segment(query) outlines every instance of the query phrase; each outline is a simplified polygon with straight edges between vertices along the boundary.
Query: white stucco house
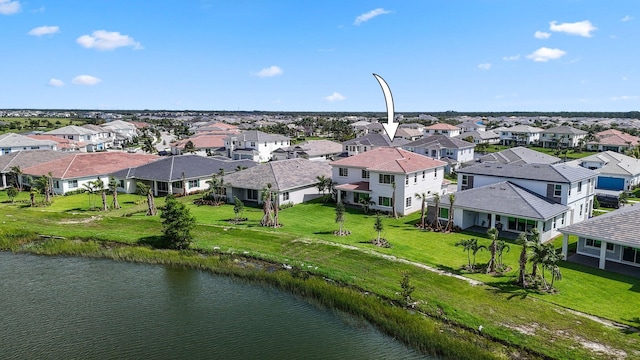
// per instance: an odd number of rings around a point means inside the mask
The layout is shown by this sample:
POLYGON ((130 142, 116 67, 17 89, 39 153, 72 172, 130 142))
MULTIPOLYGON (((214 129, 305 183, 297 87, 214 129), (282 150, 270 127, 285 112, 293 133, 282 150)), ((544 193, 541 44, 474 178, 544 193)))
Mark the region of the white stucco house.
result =
POLYGON ((336 185, 335 188, 338 193, 338 200, 348 204, 358 204, 362 197, 367 196, 375 203, 370 209, 390 212, 394 206, 398 215, 405 215, 421 210, 421 202, 416 199, 416 194, 424 194, 430 196, 441 192, 444 175, 445 162, 397 148, 389 147, 380 147, 360 154, 332 162, 332 179, 336 185), (395 186, 395 204, 392 203, 395 186))
POLYGON ((265 162, 271 160, 272 152, 279 148, 291 146, 291 138, 278 134, 270 134, 255 130, 251 130, 235 135, 230 135, 224 138, 224 146, 227 156, 235 160, 245 159, 260 162, 265 162))
POLYGON ((500 129, 500 140, 503 145, 529 145, 538 143, 540 139, 540 135, 543 129, 526 125, 516 125, 516 126, 505 128, 500 129))

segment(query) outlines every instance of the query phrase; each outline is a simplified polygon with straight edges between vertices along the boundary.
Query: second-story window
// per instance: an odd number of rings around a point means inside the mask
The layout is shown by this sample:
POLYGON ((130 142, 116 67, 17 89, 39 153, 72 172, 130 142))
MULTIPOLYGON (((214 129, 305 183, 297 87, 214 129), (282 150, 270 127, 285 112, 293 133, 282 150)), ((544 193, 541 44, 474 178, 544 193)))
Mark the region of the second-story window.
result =
POLYGON ((385 174, 379 174, 379 183, 384 184, 391 184, 395 180, 393 175, 385 174))
POLYGON ((555 184, 554 187, 554 191, 553 196, 556 197, 561 197, 562 190, 562 186, 559 184, 555 184))
POLYGON ((343 177, 347 177, 348 175, 348 168, 339 168, 339 176, 343 177))
POLYGON ((582 190, 582 181, 580 181, 579 183, 578 181, 577 191, 579 194, 582 190))
POLYGON ((370 178, 370 174, 369 171, 365 170, 362 170, 362 174, 361 174, 363 179, 368 179, 370 178))
POLYGON ((468 186, 468 176, 466 175, 462 175, 461 181, 461 185, 464 186, 468 186))

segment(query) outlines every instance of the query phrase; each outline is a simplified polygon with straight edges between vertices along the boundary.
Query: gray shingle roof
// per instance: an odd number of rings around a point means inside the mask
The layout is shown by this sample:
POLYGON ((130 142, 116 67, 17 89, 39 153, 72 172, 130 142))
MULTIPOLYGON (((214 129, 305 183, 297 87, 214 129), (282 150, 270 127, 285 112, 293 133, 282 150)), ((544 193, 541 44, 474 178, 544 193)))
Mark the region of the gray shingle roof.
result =
POLYGON ((591 218, 582 222, 559 229, 560 232, 592 239, 608 241, 627 246, 640 247, 640 220, 640 203, 632 206, 626 206, 606 214, 591 218))
POLYGON ((42 140, 36 139, 26 136, 20 134, 12 133, 0 134, 0 147, 19 147, 42 146, 53 146, 58 144, 54 141, 48 140, 42 140))
POLYGON ((492 163, 484 163, 466 167, 458 170, 458 173, 464 174, 493 176, 509 178, 526 179, 559 183, 571 183, 597 176, 597 172, 581 167, 574 167, 564 164, 557 164, 553 165, 547 164, 525 164, 521 165, 492 163))
POLYGON ((410 147, 417 148, 427 148, 435 146, 439 146, 441 148, 451 149, 470 148, 475 146, 474 144, 454 137, 449 137, 445 135, 432 135, 408 143, 402 146, 406 149, 410 147))
POLYGON ((523 147, 514 147, 497 152, 485 155, 479 158, 478 161, 484 163, 501 163, 505 164, 509 163, 518 165, 535 163, 538 164, 551 164, 561 162, 560 158, 549 155, 523 147))
POLYGON ((630 175, 633 176, 640 174, 640 159, 636 159, 632 157, 611 151, 603 152, 588 156, 572 162, 573 163, 581 163, 589 161, 600 162, 604 164, 602 168, 594 170, 600 174, 630 175))
POLYGON ((292 159, 268 162, 249 169, 248 169, 225 176, 225 181, 228 185, 238 188, 261 190, 269 183, 275 191, 285 191, 305 186, 313 185, 317 183, 316 177, 322 175, 331 178, 331 167, 328 163, 311 161, 297 157, 296 159, 292 159))
POLYGON ((96 131, 92 130, 82 127, 73 125, 69 125, 61 128, 49 131, 44 133, 46 135, 66 135, 70 134, 79 135, 92 135, 97 133, 96 131))
POLYGON ((356 145, 379 146, 391 146, 395 147, 398 146, 402 146, 410 141, 400 138, 396 138, 390 143, 389 138, 386 134, 370 133, 370 134, 343 142, 342 145, 356 145))
POLYGON ((567 134, 582 135, 586 135, 588 132, 568 126, 558 126, 560 127, 555 127, 544 130, 542 133, 549 134, 567 134))
MULTIPOLYGON (((462 191, 456 192, 455 195, 454 207, 459 207, 471 210, 502 214, 510 216, 541 220, 547 220, 571 209, 567 206, 555 203, 539 195, 508 181, 497 183, 462 191)), ((449 203, 448 197, 444 196, 441 199, 441 206, 448 207, 449 203)))
POLYGON ((221 168, 227 173, 234 172, 238 166, 250 168, 257 165, 255 162, 248 160, 229 160, 225 161, 220 159, 195 155, 182 155, 163 158, 148 164, 133 168, 124 169, 113 174, 114 177, 121 178, 130 178, 161 181, 181 181, 183 172, 186 179, 200 178, 219 173, 221 168))
POLYGON ((468 131, 456 136, 455 138, 462 139, 464 139, 470 136, 474 138, 475 139, 485 140, 496 139, 500 137, 500 135, 491 130, 482 131, 474 130, 472 131, 468 131))
POLYGON ((526 125, 518 125, 514 126, 501 129, 501 131, 504 131, 514 133, 539 133, 543 131, 543 129, 526 125))
POLYGON ((237 135, 232 135, 228 137, 232 138, 236 138, 240 141, 268 142, 277 141, 289 141, 290 139, 289 137, 279 134, 272 134, 266 133, 256 130, 248 130, 250 131, 245 131, 237 135))

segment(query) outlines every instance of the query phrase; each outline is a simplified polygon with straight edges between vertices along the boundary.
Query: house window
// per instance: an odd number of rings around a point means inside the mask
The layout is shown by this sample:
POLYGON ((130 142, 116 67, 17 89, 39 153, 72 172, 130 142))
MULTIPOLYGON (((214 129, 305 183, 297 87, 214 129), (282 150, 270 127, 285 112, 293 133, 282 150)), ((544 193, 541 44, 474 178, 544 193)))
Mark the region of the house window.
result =
POLYGON ((77 188, 78 186, 78 180, 71 180, 69 181, 68 182, 68 186, 70 189, 77 188))
POLYGON ((634 262, 638 264, 640 264, 640 255, 637 253, 640 253, 640 250, 630 247, 624 247, 623 249, 623 253, 622 260, 628 262, 634 262))
POLYGON ((119 186, 120 188, 124 188, 125 186, 124 180, 119 180, 119 186))
POLYGON ((365 179, 369 179, 370 177, 370 172, 366 170, 362 170, 362 178, 365 179))
POLYGON ((582 181, 578 182, 577 192, 580 193, 582 190, 582 181))
MULTIPOLYGON (((157 182, 157 187, 158 191, 168 191, 168 182, 157 182)), ((181 186, 181 181, 180 184, 181 186)))
POLYGON ((60 188, 60 184, 58 180, 55 180, 54 183, 54 188, 60 188))
POLYGON ((251 147, 253 148, 257 147, 256 146, 255 142, 251 142, 251 147))
POLYGON ((582 216, 583 212, 583 204, 580 204, 579 213, 580 216, 582 216))
POLYGON ((440 218, 448 218, 449 216, 449 209, 447 208, 440 208, 439 215, 440 218))
POLYGON ((195 188, 200 186, 199 183, 199 179, 194 179, 196 180, 189 180, 188 185, 189 188, 195 188))
POLYGON ((417 180, 418 176, 416 172, 414 175, 414 183, 417 183, 417 180))
POLYGON ((462 175, 461 181, 461 185, 464 186, 468 186, 468 175, 462 175))
MULTIPOLYGON (((183 186, 183 182, 181 181, 176 181, 171 184, 172 188, 180 188, 180 190, 183 186)), ((160 191, 160 186, 159 189, 160 191)))
POLYGON ((284 192, 283 195, 283 201, 285 201, 289 200, 290 196, 289 192, 284 192))
POLYGON ((252 189, 247 189, 247 193, 246 196, 247 200, 252 200, 257 201, 258 199, 258 190, 252 189))
POLYGON ((387 207, 391 207, 391 198, 387 197, 383 197, 379 196, 378 199, 378 205, 387 207))
MULTIPOLYGON (((590 239, 585 239, 585 245, 586 247, 597 248, 601 248, 602 244, 602 242, 598 240, 590 239)), ((614 252, 614 244, 612 243, 606 243, 606 250, 610 252, 614 252)))
POLYGON ((437 177, 438 172, 436 168, 434 171, 434 178, 438 178, 437 177))
POLYGON ((556 197, 561 197, 562 188, 561 184, 555 184, 554 187, 554 191, 553 196, 556 197))
POLYGON ((395 182, 394 176, 393 175, 385 174, 379 174, 379 183, 384 184, 390 184, 394 182, 395 182))
POLYGON ((409 177, 407 176, 405 176, 405 185, 409 185, 409 177))
POLYGON ((339 168, 339 176, 343 177, 347 177, 348 175, 348 168, 339 168))
POLYGON ((404 207, 409 208, 411 207, 411 196, 410 196, 404 200, 404 207))
POLYGON ((424 171, 422 171, 422 179, 425 179, 425 176, 426 172, 424 171))

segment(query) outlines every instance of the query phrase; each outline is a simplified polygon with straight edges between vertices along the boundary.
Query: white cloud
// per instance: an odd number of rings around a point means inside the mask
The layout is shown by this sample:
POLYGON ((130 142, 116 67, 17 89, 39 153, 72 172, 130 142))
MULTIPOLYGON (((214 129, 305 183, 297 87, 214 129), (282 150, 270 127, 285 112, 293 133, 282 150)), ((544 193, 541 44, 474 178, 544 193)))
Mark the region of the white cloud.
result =
POLYGON ((21 6, 19 1, 1 0, 0 1, 0 14, 5 15, 9 15, 14 14, 20 11, 21 6))
POLYGON ((341 94, 337 92, 332 93, 334 94, 324 97, 325 100, 329 102, 342 101, 346 99, 346 97, 341 94))
POLYGON ((620 20, 623 22, 625 22, 629 21, 634 20, 634 17, 628 15, 624 17, 620 20))
POLYGON ((255 74, 256 76, 261 77, 271 77, 280 75, 284 72, 283 71, 280 67, 274 65, 263 69, 256 73, 255 74))
POLYGON ((612 100, 615 101, 624 101, 635 100, 639 100, 640 98, 640 96, 631 96, 625 95, 623 96, 617 97, 613 97, 612 100))
POLYGON ((96 77, 89 75, 80 75, 75 77, 72 81, 73 84, 80 85, 95 85, 101 82, 102 80, 96 77))
POLYGON ((477 65, 478 68, 482 70, 487 70, 491 69, 492 65, 491 63, 485 63, 477 65))
POLYGON ((354 25, 358 26, 365 22, 366 22, 377 16, 391 13, 391 11, 386 10, 382 8, 378 8, 357 16, 354 22, 354 25))
POLYGON ((515 61, 519 59, 520 57, 519 53, 518 55, 508 56, 503 57, 502 59, 506 61, 515 61))
POLYGON ((44 25, 46 26, 37 27, 28 32, 28 35, 36 36, 40 36, 58 33, 59 31, 59 27, 57 26, 48 26, 44 25))
POLYGON ((142 47, 140 43, 135 41, 133 38, 127 35, 123 35, 118 32, 111 32, 103 30, 98 30, 89 35, 83 35, 76 39, 76 42, 80 45, 86 48, 94 48, 100 50, 113 50, 120 47, 132 47, 135 49, 141 49, 142 47))
POLYGON ((553 60, 558 59, 567 54, 565 51, 558 49, 554 49, 543 47, 538 49, 531 54, 526 57, 530 59, 537 62, 548 62, 549 60, 553 60))
POLYGON ((538 39, 548 39, 551 35, 551 33, 539 31, 537 31, 534 33, 534 37, 538 39))
POLYGON ((550 21, 550 30, 556 32, 562 32, 566 33, 570 35, 576 35, 584 37, 592 37, 591 32, 597 30, 597 27, 593 26, 590 21, 586 20, 578 22, 572 23, 567 23, 557 24, 557 21, 550 21))
POLYGON ((60 87, 65 85, 63 81, 59 80, 60 79, 51 78, 48 83, 51 86, 56 87, 60 87))

